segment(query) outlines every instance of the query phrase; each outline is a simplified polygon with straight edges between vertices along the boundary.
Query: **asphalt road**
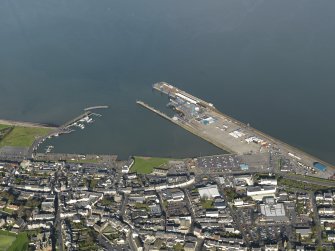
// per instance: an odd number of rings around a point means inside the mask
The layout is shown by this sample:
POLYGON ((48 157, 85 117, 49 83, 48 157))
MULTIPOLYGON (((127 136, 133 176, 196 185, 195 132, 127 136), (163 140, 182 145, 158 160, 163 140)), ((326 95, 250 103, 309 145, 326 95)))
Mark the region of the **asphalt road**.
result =
POLYGON ((61 213, 60 205, 59 200, 59 194, 57 191, 56 193, 55 184, 59 183, 58 182, 58 170, 55 174, 55 182, 53 185, 53 189, 55 193, 55 217, 54 227, 56 232, 57 238, 57 247, 59 251, 63 251, 64 249, 64 244, 62 230, 62 223, 60 215, 61 213))

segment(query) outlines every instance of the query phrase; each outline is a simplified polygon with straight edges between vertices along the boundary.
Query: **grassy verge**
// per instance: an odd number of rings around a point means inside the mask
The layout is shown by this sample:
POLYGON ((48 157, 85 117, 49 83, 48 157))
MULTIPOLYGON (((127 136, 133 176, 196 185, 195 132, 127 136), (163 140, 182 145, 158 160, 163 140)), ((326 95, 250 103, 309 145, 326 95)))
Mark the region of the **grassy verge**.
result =
POLYGON ((0 141, 1 143, 2 139, 4 139, 6 136, 7 135, 12 131, 14 127, 5 127, 2 125, 0 125, 1 126, 2 126, 0 129, 0 141))
POLYGON ((19 127, 14 127, 14 129, 3 138, 0 142, 0 147, 6 146, 21 147, 30 147, 36 139, 36 138, 47 135, 52 129, 45 128, 29 127, 23 127, 17 126, 19 127))
POLYGON ((135 161, 130 171, 132 172, 136 172, 142 174, 148 174, 152 172, 155 167, 160 167, 163 165, 168 163, 168 162, 173 159, 165 158, 145 157, 137 157, 139 156, 135 157, 135 161))
POLYGON ((288 175, 293 178, 295 177, 300 178, 302 178, 307 181, 312 181, 321 182, 326 181, 328 183, 333 183, 334 187, 335 185, 335 180, 326 179, 313 176, 306 176, 308 175, 304 176, 304 175, 288 173, 287 175, 288 175))
POLYGON ((295 188, 304 190, 315 191, 323 189, 327 189, 330 187, 326 186, 325 186, 299 181, 293 179, 279 178, 278 181, 278 185, 282 186, 286 186, 291 188, 295 188))

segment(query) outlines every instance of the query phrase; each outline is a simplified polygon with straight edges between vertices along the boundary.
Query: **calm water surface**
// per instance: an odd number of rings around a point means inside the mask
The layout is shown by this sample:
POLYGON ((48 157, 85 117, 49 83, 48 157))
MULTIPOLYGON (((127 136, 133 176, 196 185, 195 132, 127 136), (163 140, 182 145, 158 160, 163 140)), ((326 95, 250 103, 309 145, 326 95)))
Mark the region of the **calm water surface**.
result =
POLYGON ((158 81, 166 81, 215 104, 217 108, 253 126, 330 162, 335 163, 335 118, 334 114, 335 100, 335 1, 293 0, 270 1, 266 0, 200 0, 140 0, 98 0, 56 0, 3 0, 0 4, 0 117, 5 118, 59 124, 79 114, 82 108, 98 104, 110 104, 110 109, 102 112, 103 117, 86 129, 52 141, 57 152, 77 152, 114 153, 123 158, 133 154, 163 156, 191 156, 220 153, 218 149, 136 105, 136 99, 142 99, 153 105, 166 104, 166 98, 152 92, 151 85, 158 81))

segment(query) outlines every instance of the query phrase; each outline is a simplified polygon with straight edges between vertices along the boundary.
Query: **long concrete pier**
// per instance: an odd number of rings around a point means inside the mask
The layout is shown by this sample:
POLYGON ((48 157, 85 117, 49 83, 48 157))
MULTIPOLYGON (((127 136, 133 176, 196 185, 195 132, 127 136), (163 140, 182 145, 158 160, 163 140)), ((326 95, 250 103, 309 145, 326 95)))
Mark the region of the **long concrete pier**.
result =
POLYGON ((156 109, 142 101, 137 101, 136 103, 141 106, 152 112, 156 113, 156 114, 165 119, 183 128, 196 136, 197 136, 207 141, 221 149, 222 149, 228 152, 234 153, 234 150, 223 144, 219 142, 215 141, 214 141, 209 137, 203 134, 199 134, 196 128, 194 128, 190 126, 186 123, 183 123, 183 121, 175 117, 175 119, 170 117, 164 113, 156 109))
POLYGON ((100 106, 96 106, 88 107, 84 109, 84 113, 81 114, 75 118, 67 122, 60 126, 61 129, 65 129, 77 122, 84 118, 93 114, 95 113, 91 112, 92 110, 101 109, 106 109, 110 107, 106 105, 98 105, 100 106))
POLYGON ((74 123, 75 123, 84 118, 91 115, 93 113, 89 111, 85 111, 85 112, 81 114, 73 119, 67 122, 60 126, 61 129, 65 129, 72 125, 74 123))
POLYGON ((174 122, 172 118, 169 117, 169 116, 158 110, 145 103, 142 101, 138 100, 137 102, 136 100, 136 103, 145 108, 151 111, 168 120, 172 122, 174 122))
POLYGON ((250 154, 264 152, 268 152, 277 153, 305 168, 309 169, 314 168, 314 164, 319 163, 326 167, 326 170, 322 171, 326 176, 333 176, 335 168, 334 165, 328 163, 299 149, 281 141, 260 131, 217 110, 214 105, 192 95, 169 84, 164 82, 160 82, 153 85, 153 89, 169 96, 170 101, 169 105, 176 110, 177 114, 172 118, 141 101, 136 102, 140 105, 154 112, 164 118, 174 123, 220 148, 232 153, 241 154, 250 154))

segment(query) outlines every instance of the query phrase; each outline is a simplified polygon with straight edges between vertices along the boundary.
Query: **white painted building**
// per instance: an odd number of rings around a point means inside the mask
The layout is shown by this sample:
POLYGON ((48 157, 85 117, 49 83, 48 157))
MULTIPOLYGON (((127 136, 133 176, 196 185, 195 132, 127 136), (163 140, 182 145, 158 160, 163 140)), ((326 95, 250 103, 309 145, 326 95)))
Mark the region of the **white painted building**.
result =
POLYGON ((318 211, 319 215, 333 215, 335 214, 335 210, 334 208, 330 208, 322 207, 324 208, 319 208, 318 211))
POLYGON ((261 179, 259 183, 261 185, 268 185, 277 186, 277 179, 263 178, 265 179, 261 179))
POLYGON ((219 211, 217 210, 207 210, 206 213, 206 217, 214 218, 218 218, 219 216, 219 211))
POLYGON ((218 190, 218 189, 217 185, 208 185, 205 187, 198 188, 198 192, 199 192, 201 198, 205 197, 210 198, 214 198, 219 197, 221 196, 218 190))
POLYGON ((257 200, 260 201, 265 197, 270 197, 270 196, 274 197, 277 189, 276 186, 251 186, 247 188, 247 196, 249 196, 253 198, 253 200, 257 200))

